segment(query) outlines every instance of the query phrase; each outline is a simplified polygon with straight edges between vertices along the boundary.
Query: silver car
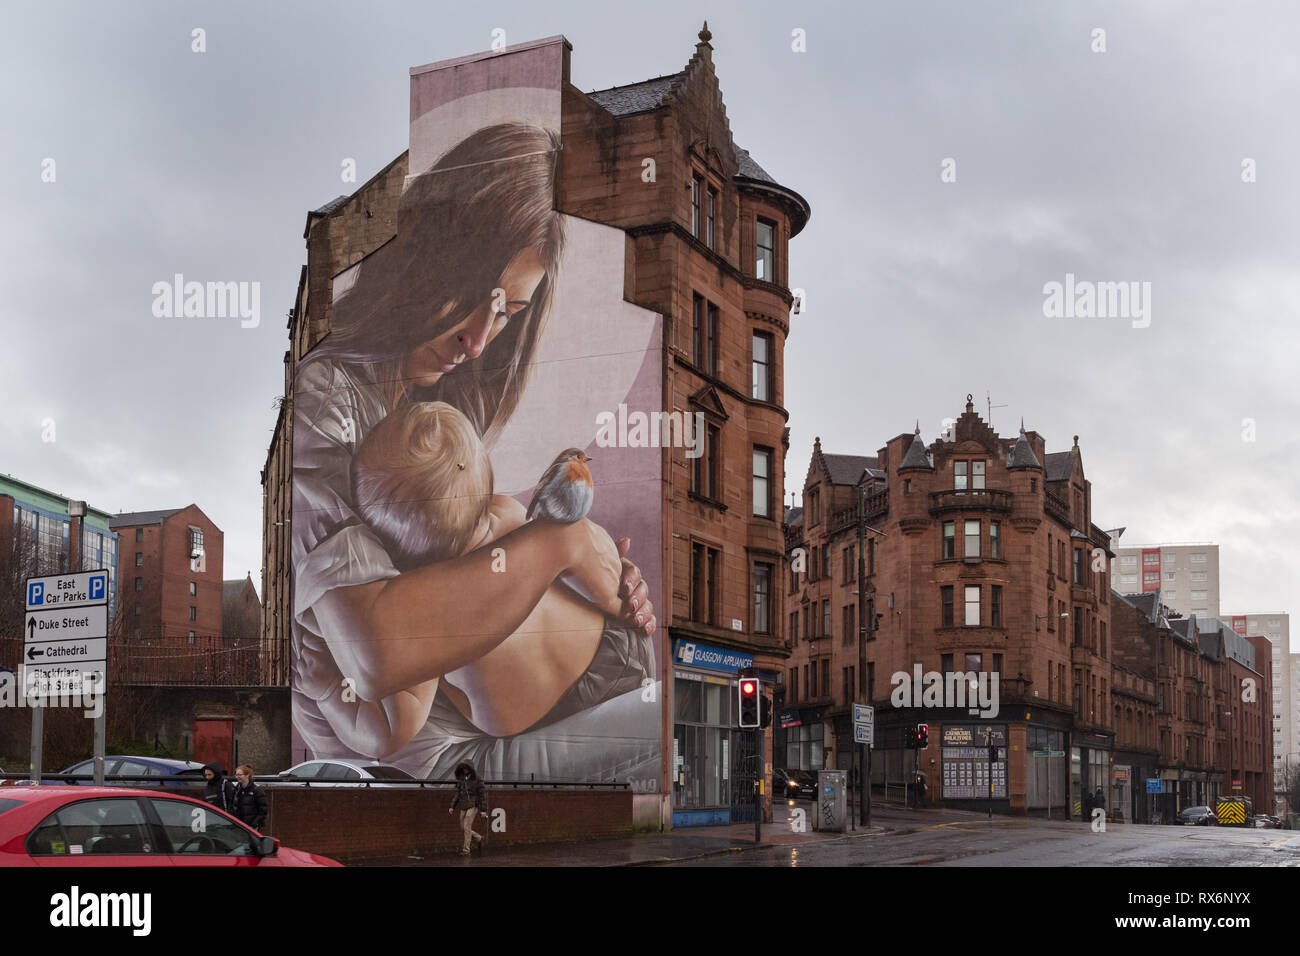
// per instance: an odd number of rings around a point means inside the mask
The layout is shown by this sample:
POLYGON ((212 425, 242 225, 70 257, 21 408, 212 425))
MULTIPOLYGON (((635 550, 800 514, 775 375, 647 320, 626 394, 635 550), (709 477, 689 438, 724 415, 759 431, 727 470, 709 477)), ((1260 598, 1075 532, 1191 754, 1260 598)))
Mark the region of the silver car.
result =
POLYGON ((400 783, 382 783, 380 787, 404 789, 403 782, 413 786, 420 786, 418 780, 400 768, 371 761, 360 761, 338 758, 330 758, 303 762, 279 774, 277 781, 269 782, 270 786, 301 784, 316 787, 344 787, 369 786, 374 781, 400 781, 400 783))

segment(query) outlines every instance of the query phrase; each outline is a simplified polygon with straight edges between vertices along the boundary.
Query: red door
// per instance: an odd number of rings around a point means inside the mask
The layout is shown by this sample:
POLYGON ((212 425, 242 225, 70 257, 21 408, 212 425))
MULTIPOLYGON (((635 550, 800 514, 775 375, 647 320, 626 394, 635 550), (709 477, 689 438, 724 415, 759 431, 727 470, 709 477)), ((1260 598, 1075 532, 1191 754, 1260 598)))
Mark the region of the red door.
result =
POLYGON ((203 764, 215 761, 220 763, 227 775, 233 777, 233 719, 196 719, 194 725, 194 759, 203 764))

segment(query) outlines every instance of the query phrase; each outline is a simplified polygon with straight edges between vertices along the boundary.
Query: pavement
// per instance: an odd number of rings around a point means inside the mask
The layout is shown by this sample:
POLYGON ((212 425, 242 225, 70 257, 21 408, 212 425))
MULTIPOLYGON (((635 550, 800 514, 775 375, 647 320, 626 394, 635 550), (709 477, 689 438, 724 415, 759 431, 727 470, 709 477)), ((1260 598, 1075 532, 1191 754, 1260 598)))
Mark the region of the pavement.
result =
POLYGON ((351 862, 352 866, 537 866, 616 867, 660 865, 757 852, 774 847, 787 849, 879 835, 889 831, 881 826, 836 832, 794 832, 787 819, 761 825, 759 842, 755 844, 753 823, 708 827, 687 827, 659 833, 586 841, 578 843, 530 844, 493 846, 489 835, 487 848, 466 858, 454 853, 441 853, 423 857, 386 858, 351 862))

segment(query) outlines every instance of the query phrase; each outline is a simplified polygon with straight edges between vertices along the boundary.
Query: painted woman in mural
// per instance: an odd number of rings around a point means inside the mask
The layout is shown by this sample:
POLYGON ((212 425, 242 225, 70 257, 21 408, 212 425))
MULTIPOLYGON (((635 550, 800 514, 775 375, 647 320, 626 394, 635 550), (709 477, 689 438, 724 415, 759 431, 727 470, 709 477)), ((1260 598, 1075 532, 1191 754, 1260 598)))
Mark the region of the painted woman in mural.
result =
POLYGON ((654 609, 638 568, 625 557, 628 547, 591 521, 524 521, 520 503, 493 493, 486 452, 518 405, 550 310, 564 236, 553 202, 557 136, 534 125, 504 124, 479 130, 448 151, 429 171, 410 180, 399 204, 397 237, 363 261, 353 285, 334 301, 330 335, 298 369, 294 401, 293 508, 294 613, 292 659, 295 727, 315 756, 356 754, 392 762, 422 776, 440 777, 465 758, 493 777, 605 778, 646 756, 646 742, 619 730, 617 707, 603 719, 612 746, 581 754, 563 741, 592 736, 590 714, 654 678, 654 609), (403 546, 407 529, 441 523, 465 526, 454 535, 414 535, 423 545, 403 546), (363 461, 368 479, 355 483, 363 461), (456 494, 463 502, 432 500, 456 494))

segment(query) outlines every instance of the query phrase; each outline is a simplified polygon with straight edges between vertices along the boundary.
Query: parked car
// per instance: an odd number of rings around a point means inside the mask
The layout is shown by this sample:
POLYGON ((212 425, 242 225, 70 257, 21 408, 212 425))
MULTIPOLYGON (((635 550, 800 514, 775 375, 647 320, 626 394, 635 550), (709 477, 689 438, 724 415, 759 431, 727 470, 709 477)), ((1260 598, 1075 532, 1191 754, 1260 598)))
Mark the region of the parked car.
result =
POLYGON ((772 795, 779 799, 783 798, 792 799, 815 799, 817 794, 817 781, 815 772, 800 770, 788 770, 776 769, 773 774, 772 795))
POLYGON ((0 867, 140 866, 340 866, 337 860, 281 846, 278 840, 265 836, 208 804, 181 795, 106 787, 57 788, 43 786, 9 788, 0 799, 0 867), (193 829, 196 819, 204 822, 201 831, 193 829))
POLYGON ((338 758, 307 761, 294 766, 278 775, 278 779, 269 785, 298 784, 327 787, 366 786, 369 781, 381 780, 409 782, 418 786, 418 780, 407 772, 399 768, 370 761, 360 761, 338 758))
MULTIPOLYGON (((202 785, 204 781, 202 772, 204 765, 194 761, 126 755, 114 755, 104 757, 104 768, 105 776, 117 775, 158 777, 157 785, 174 786, 202 785)), ((94 761, 92 757, 62 771, 66 775, 76 775, 80 780, 44 780, 41 785, 93 785, 94 773, 94 761)), ((114 786, 149 786, 154 784, 141 781, 106 782, 114 786)))
POLYGON ((1262 814, 1257 814, 1252 819, 1252 825, 1256 828, 1281 828, 1281 822, 1280 818, 1274 815, 1262 814))
POLYGON ((1186 807, 1178 813, 1176 819, 1179 824, 1186 825, 1216 825, 1218 821, 1215 813, 1207 806, 1186 807))

